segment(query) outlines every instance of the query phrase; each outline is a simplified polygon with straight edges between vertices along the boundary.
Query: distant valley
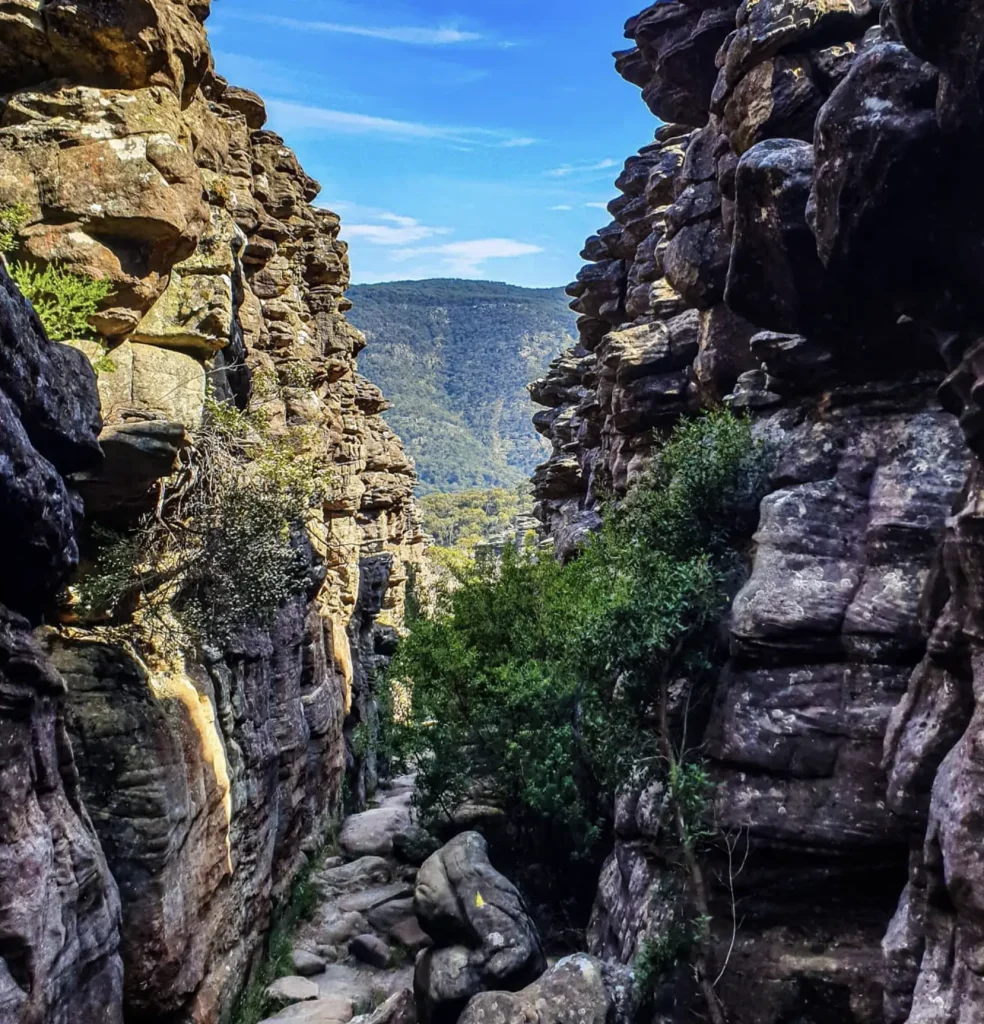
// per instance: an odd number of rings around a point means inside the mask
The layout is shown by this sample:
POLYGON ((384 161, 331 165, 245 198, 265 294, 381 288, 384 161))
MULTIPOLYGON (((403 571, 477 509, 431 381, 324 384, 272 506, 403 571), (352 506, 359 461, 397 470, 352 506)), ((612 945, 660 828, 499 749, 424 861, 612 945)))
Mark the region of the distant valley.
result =
POLYGON ((360 359, 360 371, 380 387, 394 406, 385 416, 417 463, 421 493, 493 487, 512 488, 526 480, 549 452, 532 427, 533 408, 525 386, 541 375, 558 352, 574 344, 575 320, 563 288, 533 290, 492 282, 437 279, 355 286, 347 293, 355 305, 348 317, 370 340, 360 359))

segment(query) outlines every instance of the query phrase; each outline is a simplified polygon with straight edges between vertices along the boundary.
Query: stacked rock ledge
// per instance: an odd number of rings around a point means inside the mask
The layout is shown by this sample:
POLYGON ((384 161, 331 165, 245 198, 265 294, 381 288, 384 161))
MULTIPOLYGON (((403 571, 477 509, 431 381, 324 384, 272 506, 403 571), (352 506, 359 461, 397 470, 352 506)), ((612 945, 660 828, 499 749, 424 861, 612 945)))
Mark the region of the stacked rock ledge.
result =
MULTIPOLYGON (((562 355, 530 391, 543 408, 534 421, 554 449, 534 480, 538 515, 564 558, 597 523, 600 502, 625 495, 644 474, 659 440, 681 418, 723 402, 747 414, 777 457, 741 587, 725 624, 732 649, 700 739, 715 786, 707 825, 749 849, 745 869, 730 887, 727 858, 711 853, 713 935, 721 1000, 734 1024, 837 1020, 859 1024, 937 1024, 941 1019, 982 1022, 980 872, 976 852, 984 832, 973 806, 980 775, 978 744, 981 568, 978 564, 982 437, 978 363, 984 324, 980 287, 981 189, 974 177, 983 149, 979 4, 917 0, 672 0, 651 5, 625 27, 632 48, 616 55, 617 66, 663 123, 620 175, 610 223, 587 241, 582 256, 588 263, 569 290, 580 318, 578 347, 562 355)), ((663 854, 657 792, 627 792, 618 800, 615 849, 604 867, 588 937, 592 954, 627 964, 669 930, 678 899, 672 865, 663 854)), ((669 1020, 701 1010, 700 998, 684 975, 670 974, 658 994, 669 1020)))

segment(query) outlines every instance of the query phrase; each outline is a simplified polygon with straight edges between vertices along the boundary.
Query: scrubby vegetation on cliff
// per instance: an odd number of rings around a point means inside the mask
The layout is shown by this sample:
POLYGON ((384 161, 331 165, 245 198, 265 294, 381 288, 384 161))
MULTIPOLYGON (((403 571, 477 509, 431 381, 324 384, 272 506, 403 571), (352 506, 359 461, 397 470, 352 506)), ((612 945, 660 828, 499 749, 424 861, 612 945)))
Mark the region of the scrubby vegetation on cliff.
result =
POLYGON ((110 280, 100 280, 76 274, 58 264, 49 264, 42 269, 23 262, 15 262, 11 267, 11 274, 21 291, 31 302, 52 341, 65 341, 87 338, 94 334, 89 320, 97 311, 99 304, 113 291, 110 280))
POLYGON ((125 619, 138 605, 162 625, 172 611, 189 639, 220 644, 243 626, 268 624, 283 601, 311 587, 311 559, 301 530, 312 509, 324 503, 330 481, 304 446, 304 437, 292 431, 274 437, 262 412, 241 412, 233 405, 210 398, 206 402, 204 421, 183 458, 182 470, 163 484, 156 509, 144 515, 135 529, 119 534, 102 529, 95 534, 100 546, 92 569, 82 577, 78 588, 82 609, 89 616, 125 619))
POLYGON ((420 802, 425 818, 439 828, 470 802, 501 808, 502 852, 534 901, 566 902, 578 915, 577 896, 590 895, 594 872, 609 840, 616 793, 641 770, 665 780, 673 811, 682 822, 681 845, 693 844, 699 832, 699 752, 687 752, 685 716, 705 703, 721 652, 717 624, 728 597, 761 476, 763 454, 746 421, 726 412, 715 412, 679 426, 658 451, 646 479, 625 502, 606 511, 602 530, 582 547, 578 557, 564 565, 534 549, 507 550, 501 560, 479 559, 441 600, 436 614, 414 620, 393 664, 390 678, 413 689, 410 722, 396 729, 396 739, 419 768, 420 802))

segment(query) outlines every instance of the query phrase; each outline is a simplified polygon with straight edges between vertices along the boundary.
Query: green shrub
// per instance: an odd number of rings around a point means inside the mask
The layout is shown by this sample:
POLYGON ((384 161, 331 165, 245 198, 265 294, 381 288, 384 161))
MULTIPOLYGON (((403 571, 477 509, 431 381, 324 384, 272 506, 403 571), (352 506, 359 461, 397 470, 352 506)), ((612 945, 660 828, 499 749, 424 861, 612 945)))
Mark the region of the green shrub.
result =
POLYGON ((88 338, 94 335, 89 320, 97 311, 100 303, 111 293, 112 285, 109 280, 99 280, 76 274, 55 264, 49 264, 42 270, 30 264, 16 261, 10 268, 11 275, 21 291, 34 307, 51 341, 64 341, 88 338))
POLYGON ((412 722, 402 728, 404 751, 419 769, 419 801, 426 824, 438 829, 466 799, 475 797, 504 809, 502 849, 511 851, 509 866, 534 898, 556 901, 563 893, 536 892, 547 879, 569 892, 582 884, 577 865, 588 865, 583 878, 590 878, 605 848, 617 790, 645 766, 662 773, 680 795, 685 826, 698 835, 699 806, 706 797, 706 775, 698 765, 668 759, 654 723, 665 682, 685 678, 696 693, 707 692, 720 656, 717 624, 727 603, 735 548, 746 533, 762 477, 762 455, 746 421, 718 411, 681 425, 657 453, 649 476, 621 506, 606 510, 602 531, 585 544, 579 556, 564 566, 530 548, 518 552, 507 549, 501 560, 479 558, 441 599, 435 615, 415 619, 391 667, 391 678, 410 685, 413 695, 412 722), (550 857, 566 866, 562 872, 548 870, 550 857))
POLYGON ((696 940, 694 930, 671 918, 663 926, 659 936, 642 939, 632 963, 634 978, 634 993, 637 1019, 651 1009, 657 988, 694 946, 696 940))
POLYGON ((18 233, 27 221, 30 215, 30 208, 24 203, 17 203, 0 210, 0 254, 9 254, 17 247, 18 233))

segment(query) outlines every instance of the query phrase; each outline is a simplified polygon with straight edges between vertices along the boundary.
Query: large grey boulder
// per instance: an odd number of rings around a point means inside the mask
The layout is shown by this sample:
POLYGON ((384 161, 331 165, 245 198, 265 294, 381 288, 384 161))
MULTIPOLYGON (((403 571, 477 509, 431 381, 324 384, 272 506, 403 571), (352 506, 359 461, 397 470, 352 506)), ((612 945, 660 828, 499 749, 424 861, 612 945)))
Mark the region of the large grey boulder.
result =
POLYGON ((611 978, 608 966, 586 954, 576 954, 560 961, 533 984, 519 992, 487 992, 474 996, 457 1024, 624 1024, 628 1024, 631 1000, 624 978, 611 978))
POLYGON ((353 1018, 353 1006, 349 999, 335 997, 326 997, 291 1005, 260 1024, 271 1024, 288 1021, 294 1024, 345 1024, 353 1018))
POLYGON ((490 865, 485 838, 471 831, 458 836, 425 861, 418 874, 414 905, 422 929, 435 941, 435 947, 418 955, 415 974, 415 992, 421 1024, 453 1024, 473 996, 487 990, 516 991, 538 979, 546 967, 538 932, 516 887, 490 865))
POLYGON ((339 841, 343 852, 350 857, 388 856, 393 853, 395 838, 411 832, 412 822, 409 806, 402 803, 385 805, 348 817, 343 826, 339 841))

